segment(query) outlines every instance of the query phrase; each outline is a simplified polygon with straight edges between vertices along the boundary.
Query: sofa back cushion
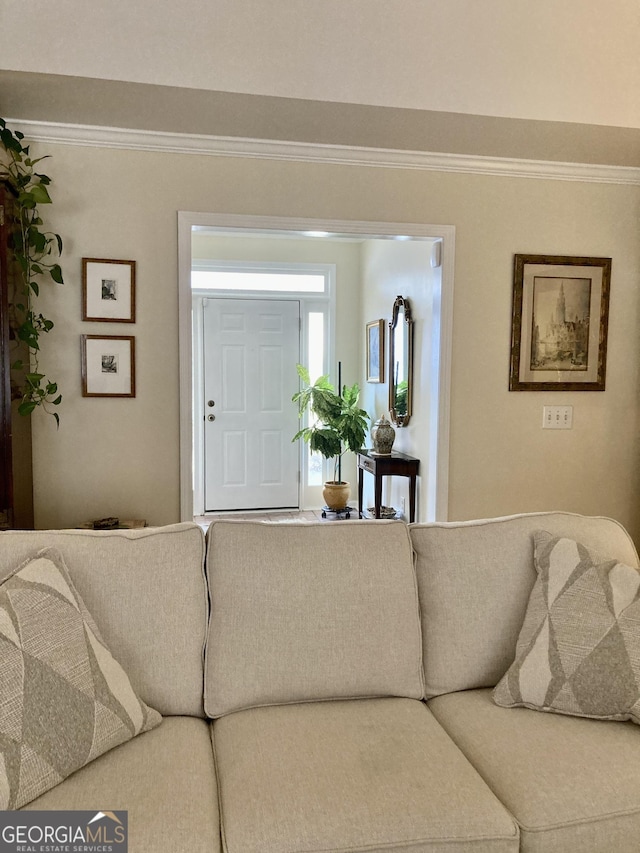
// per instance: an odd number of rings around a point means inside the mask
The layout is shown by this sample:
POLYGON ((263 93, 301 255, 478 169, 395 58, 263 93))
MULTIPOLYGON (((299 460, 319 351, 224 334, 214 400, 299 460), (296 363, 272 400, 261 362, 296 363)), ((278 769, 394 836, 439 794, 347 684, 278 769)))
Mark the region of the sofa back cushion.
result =
POLYGON ((495 686, 514 660, 517 640, 522 626, 530 593, 535 581, 533 533, 540 530, 580 541, 587 547, 631 566, 638 566, 638 556, 629 536, 621 525, 611 519, 554 512, 525 514, 502 518, 456 523, 416 524, 409 527, 416 556, 416 568, 421 609, 426 689, 427 698, 454 691, 495 686))
POLYGON ((93 617, 106 644, 126 672, 135 690, 144 701, 164 715, 182 715, 203 716, 203 652, 207 621, 207 596, 204 575, 204 533, 196 524, 184 523, 158 528, 106 531, 62 530, 0 533, 0 580, 10 575, 15 568, 47 546, 54 546, 62 555, 72 580, 93 617))
POLYGON ((214 522, 208 530, 207 571, 211 597, 211 614, 205 664, 205 712, 213 718, 250 707, 332 699, 385 696, 423 697, 420 621, 411 545, 406 525, 398 522, 352 523, 344 521, 289 524, 231 521, 214 522))

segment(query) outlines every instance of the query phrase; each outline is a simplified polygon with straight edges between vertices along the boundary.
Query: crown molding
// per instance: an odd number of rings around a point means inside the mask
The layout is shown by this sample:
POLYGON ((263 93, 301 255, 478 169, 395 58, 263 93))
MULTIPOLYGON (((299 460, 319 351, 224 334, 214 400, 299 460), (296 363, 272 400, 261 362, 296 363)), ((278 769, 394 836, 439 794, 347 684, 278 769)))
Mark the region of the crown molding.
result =
POLYGON ((499 176, 640 186, 640 168, 623 166, 521 159, 476 155, 441 153, 340 145, 187 134, 14 119, 6 119, 11 125, 21 130, 31 139, 38 142, 144 151, 319 163, 499 176))

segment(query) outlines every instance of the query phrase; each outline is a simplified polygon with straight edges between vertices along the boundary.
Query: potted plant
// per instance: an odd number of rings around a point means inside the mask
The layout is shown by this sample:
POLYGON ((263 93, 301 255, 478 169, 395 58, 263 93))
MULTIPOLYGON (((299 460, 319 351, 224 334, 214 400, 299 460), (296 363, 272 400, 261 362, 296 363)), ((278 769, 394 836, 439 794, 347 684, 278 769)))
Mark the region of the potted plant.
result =
POLYGON ((30 154, 30 146, 24 144, 24 134, 9 128, 4 119, 0 118, 0 180, 7 187, 13 199, 10 217, 10 255, 15 263, 16 271, 14 289, 10 299, 9 327, 11 339, 16 348, 22 346, 25 355, 11 363, 12 397, 19 399, 18 414, 28 416, 39 406, 53 416, 58 425, 60 416, 49 407, 59 405, 62 399, 56 383, 40 372, 39 361, 41 336, 50 332, 55 324, 35 308, 35 300, 39 293, 42 280, 63 284, 61 267, 54 259, 62 253, 62 241, 59 235, 45 230, 39 206, 52 203, 48 189, 51 179, 40 171, 39 163, 49 155, 33 158, 30 154))
POLYGON ((343 386, 342 391, 336 391, 326 375, 319 377, 312 385, 308 370, 298 363, 297 370, 304 385, 291 399, 298 404, 300 418, 309 413, 310 423, 296 433, 293 439, 303 438, 313 452, 317 452, 327 459, 333 460, 333 479, 324 483, 323 495, 327 508, 334 511, 345 510, 349 499, 351 484, 340 479, 341 458, 346 451, 357 452, 363 446, 368 426, 369 415, 358 404, 360 391, 358 385, 343 386))

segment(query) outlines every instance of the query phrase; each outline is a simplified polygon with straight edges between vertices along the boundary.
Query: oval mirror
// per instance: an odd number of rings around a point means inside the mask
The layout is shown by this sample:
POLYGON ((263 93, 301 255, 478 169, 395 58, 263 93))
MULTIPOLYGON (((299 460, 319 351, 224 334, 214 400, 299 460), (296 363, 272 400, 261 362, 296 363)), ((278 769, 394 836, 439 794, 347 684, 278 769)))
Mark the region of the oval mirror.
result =
POLYGON ((408 425, 412 410, 413 337, 413 323, 410 306, 408 300, 401 296, 397 296, 393 306, 392 319, 389 325, 390 332, 389 339, 389 407, 391 419, 396 426, 402 427, 408 425))

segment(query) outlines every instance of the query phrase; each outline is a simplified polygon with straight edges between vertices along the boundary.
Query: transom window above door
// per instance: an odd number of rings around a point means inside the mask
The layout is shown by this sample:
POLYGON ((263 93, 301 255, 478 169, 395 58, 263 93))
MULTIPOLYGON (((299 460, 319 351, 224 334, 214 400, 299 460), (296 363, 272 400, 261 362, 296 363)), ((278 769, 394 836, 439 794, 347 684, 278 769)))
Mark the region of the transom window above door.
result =
POLYGON ((277 293, 312 294, 319 296, 328 295, 329 283, 326 267, 322 268, 307 264, 284 265, 265 263, 247 263, 211 261, 194 259, 191 274, 191 290, 205 290, 209 291, 277 293))

